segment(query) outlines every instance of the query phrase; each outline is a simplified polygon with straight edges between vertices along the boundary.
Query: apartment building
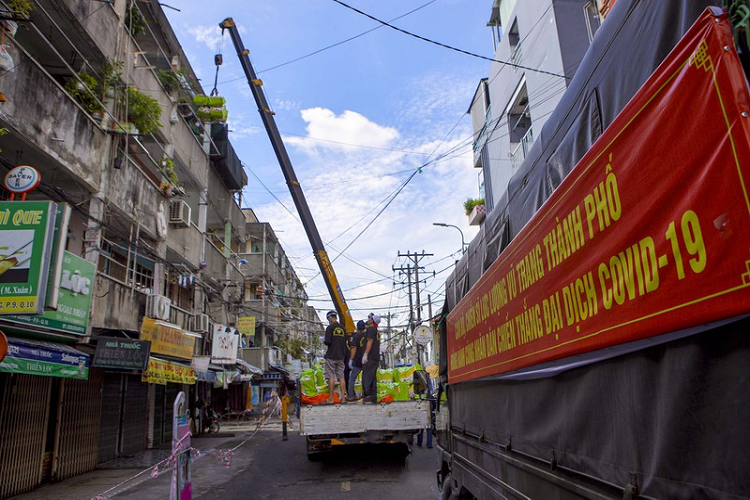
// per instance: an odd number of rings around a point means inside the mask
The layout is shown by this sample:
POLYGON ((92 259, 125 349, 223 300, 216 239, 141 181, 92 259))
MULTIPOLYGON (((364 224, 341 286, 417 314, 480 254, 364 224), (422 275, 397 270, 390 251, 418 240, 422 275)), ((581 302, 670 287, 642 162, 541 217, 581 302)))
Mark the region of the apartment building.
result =
POLYGON ((20 172, 41 178, 37 188, 21 195, 2 188, 0 212, 37 214, 38 227, 17 224, 24 216, 0 218, 0 258, 16 267, 0 278, 0 345, 7 348, 0 360, 0 498, 27 491, 46 481, 59 480, 93 469, 98 463, 171 441, 173 400, 183 390, 190 400, 210 394, 217 365, 195 362, 210 359, 215 325, 234 326, 240 310, 245 275, 237 253, 246 240, 246 227, 239 194, 247 180, 228 136, 226 125, 202 113, 194 98, 205 94, 158 2, 67 0, 35 0, 15 9, 0 1, 4 53, 0 81, 0 173, 20 172), (13 290, 31 291, 19 299, 13 290))
MULTIPOLYGON (((472 98, 468 111, 471 115, 474 133, 474 165, 478 170, 478 196, 485 201, 486 211, 490 211, 506 193, 509 180, 524 160, 546 120, 555 108, 602 21, 613 4, 613 0, 493 0, 487 25, 491 30, 494 53, 488 76, 481 79, 472 98)), ((484 217, 475 217, 471 223, 478 226, 484 217)))

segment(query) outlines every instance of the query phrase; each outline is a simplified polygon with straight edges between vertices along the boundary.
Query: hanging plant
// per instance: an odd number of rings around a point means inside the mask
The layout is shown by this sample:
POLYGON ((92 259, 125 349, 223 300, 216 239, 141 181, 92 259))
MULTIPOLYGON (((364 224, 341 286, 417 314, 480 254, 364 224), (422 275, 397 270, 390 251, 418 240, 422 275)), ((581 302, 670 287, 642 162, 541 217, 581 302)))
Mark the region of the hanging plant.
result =
POLYGON ((144 94, 133 87, 128 87, 127 92, 127 100, 123 104, 127 110, 128 121, 133 123, 142 135, 152 133, 160 128, 161 108, 158 101, 154 98, 144 94))
POLYGON ((72 97, 90 114, 97 112, 104 111, 97 98, 99 85, 96 79, 91 75, 85 72, 76 73, 77 78, 71 78, 66 84, 65 89, 71 97, 72 97))

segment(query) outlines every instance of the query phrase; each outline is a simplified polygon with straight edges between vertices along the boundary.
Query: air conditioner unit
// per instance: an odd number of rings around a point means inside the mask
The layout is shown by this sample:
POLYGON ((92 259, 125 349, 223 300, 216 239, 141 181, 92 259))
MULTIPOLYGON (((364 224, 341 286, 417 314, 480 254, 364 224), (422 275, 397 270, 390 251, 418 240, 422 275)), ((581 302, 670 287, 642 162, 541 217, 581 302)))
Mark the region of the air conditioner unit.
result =
POLYGON ((192 330, 196 333, 208 333, 210 330, 210 317, 206 314, 195 314, 193 317, 193 326, 192 330))
POLYGON ((172 201, 170 206, 169 223, 180 226, 189 226, 191 222, 191 208, 183 199, 178 201, 172 201))
POLYGON ((146 312, 146 316, 162 320, 170 320, 171 301, 169 298, 159 295, 149 295, 147 299, 146 312))

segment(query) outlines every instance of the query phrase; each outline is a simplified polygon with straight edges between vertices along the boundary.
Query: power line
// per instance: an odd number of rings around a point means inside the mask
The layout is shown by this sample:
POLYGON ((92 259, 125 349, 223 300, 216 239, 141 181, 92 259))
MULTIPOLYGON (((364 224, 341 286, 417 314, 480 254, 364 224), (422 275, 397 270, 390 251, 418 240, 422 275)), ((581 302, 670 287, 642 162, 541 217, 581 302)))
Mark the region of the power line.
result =
POLYGON ((545 70, 519 65, 511 62, 498 60, 493 58, 474 53, 445 44, 413 33, 390 24, 345 3, 339 0, 331 0, 334 2, 357 13, 392 29, 407 35, 438 46, 473 57, 498 63, 504 65, 561 78, 568 79, 568 77, 545 70))

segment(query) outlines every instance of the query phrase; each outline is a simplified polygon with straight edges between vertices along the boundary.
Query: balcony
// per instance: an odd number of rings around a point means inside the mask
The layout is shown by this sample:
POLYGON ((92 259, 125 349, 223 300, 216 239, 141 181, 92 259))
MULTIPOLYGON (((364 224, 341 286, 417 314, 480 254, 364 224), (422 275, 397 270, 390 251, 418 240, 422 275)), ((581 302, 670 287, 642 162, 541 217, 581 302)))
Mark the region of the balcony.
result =
POLYGON ((192 269, 197 269, 201 261, 203 235, 197 227, 192 223, 186 226, 169 225, 167 240, 167 257, 170 262, 178 262, 187 266, 192 269))
POLYGON ((136 331, 140 330, 140 320, 145 309, 146 296, 153 292, 154 262, 112 241, 102 238, 101 242, 97 274, 100 278, 92 307, 92 327, 136 331))
MULTIPOLYGON (((511 151, 510 155, 512 171, 514 172, 519 168, 531 149, 534 139, 532 129, 529 129, 518 144, 517 142, 511 151)), ((514 146, 512 143, 511 146, 514 146)))
POLYGON ((243 253, 239 256, 248 262, 243 266, 246 276, 258 277, 273 283, 283 283, 285 280, 285 276, 281 271, 272 256, 267 253, 243 253))
POLYGON ((228 130, 226 124, 214 123, 211 128, 213 143, 211 154, 212 164, 224 183, 227 189, 232 190, 238 190, 243 188, 243 170, 240 160, 228 138, 228 130))
POLYGON ((57 81, 27 52, 13 40, 7 40, 8 51, 15 64, 15 71, 3 73, 3 91, 9 99, 0 108, 0 119, 12 131, 0 143, 5 152, 24 150, 24 163, 36 165, 45 180, 62 184, 72 175, 77 185, 82 185, 90 192, 96 192, 101 182, 101 170, 90 166, 106 164, 109 148, 108 136, 86 112, 74 101, 57 81), (24 147, 25 142, 36 146, 24 147))

